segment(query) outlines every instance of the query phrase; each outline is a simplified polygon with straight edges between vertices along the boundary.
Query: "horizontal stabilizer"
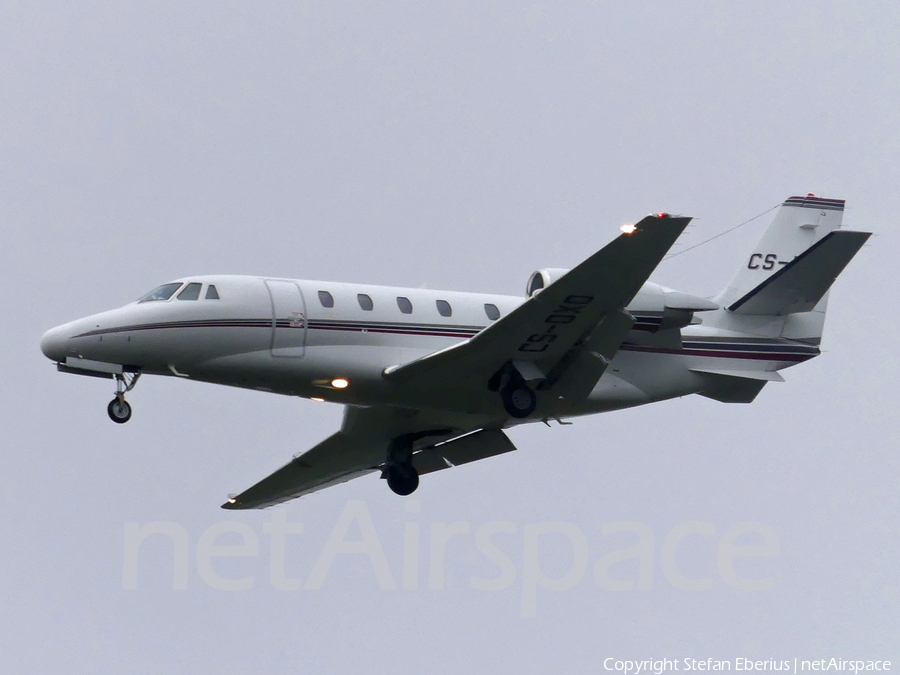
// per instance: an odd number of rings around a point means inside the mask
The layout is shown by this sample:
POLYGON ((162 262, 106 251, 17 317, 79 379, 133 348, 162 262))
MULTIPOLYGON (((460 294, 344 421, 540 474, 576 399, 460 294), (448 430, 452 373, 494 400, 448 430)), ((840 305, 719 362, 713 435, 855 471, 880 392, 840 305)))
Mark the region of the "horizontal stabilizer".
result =
POLYGON ((494 430, 483 430, 468 434, 424 450, 413 455, 412 463, 420 475, 444 469, 515 450, 516 448, 506 435, 502 431, 494 430))
POLYGON ((842 230, 834 230, 821 239, 728 307, 733 313, 749 315, 783 315, 811 311, 822 298, 845 267, 866 241, 871 233, 842 230))

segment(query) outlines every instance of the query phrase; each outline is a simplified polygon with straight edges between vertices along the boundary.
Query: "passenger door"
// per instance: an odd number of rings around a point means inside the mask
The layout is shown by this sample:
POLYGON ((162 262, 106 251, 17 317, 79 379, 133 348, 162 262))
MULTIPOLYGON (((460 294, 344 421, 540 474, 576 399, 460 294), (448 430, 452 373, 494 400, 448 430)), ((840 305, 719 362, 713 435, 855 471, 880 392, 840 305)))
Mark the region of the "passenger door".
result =
POLYGON ((265 280, 266 285, 271 299, 273 315, 271 346, 271 354, 275 357, 303 357, 305 350, 307 324, 304 298, 298 285, 294 281, 274 280, 265 280))

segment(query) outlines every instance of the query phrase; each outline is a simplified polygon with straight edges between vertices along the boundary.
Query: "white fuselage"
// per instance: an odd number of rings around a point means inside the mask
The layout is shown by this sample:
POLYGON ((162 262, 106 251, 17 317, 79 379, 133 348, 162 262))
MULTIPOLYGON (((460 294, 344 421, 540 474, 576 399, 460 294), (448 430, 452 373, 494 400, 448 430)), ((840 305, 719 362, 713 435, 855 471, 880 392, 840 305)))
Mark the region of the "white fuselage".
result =
POLYGON ((574 403, 545 392, 537 416, 523 420, 509 420, 496 396, 486 390, 483 399, 469 397, 462 402, 447 392, 421 391, 391 383, 382 376, 386 368, 407 363, 467 339, 523 302, 520 297, 313 281, 224 275, 185 278, 182 282, 203 284, 199 298, 136 302, 62 325, 46 333, 40 347, 49 358, 77 369, 82 362, 120 364, 127 371, 184 377, 201 381, 362 406, 383 404, 421 410, 441 410, 510 424, 550 417, 579 415, 627 407, 702 391, 707 381, 695 369, 774 371, 815 356, 819 350, 809 345, 704 327, 696 322, 675 330, 676 340, 656 340, 653 332, 665 318, 661 287, 648 282, 627 309, 637 318, 636 326, 586 400, 574 403), (204 297, 210 284, 215 286, 219 299, 204 297), (340 377, 349 385, 340 389, 332 383, 340 377))
POLYGON ((598 413, 693 394, 728 403, 750 403, 768 382, 782 380, 777 371, 818 355, 830 285, 866 241, 870 233, 839 230, 845 202, 808 196, 786 199, 769 229, 716 299, 697 297, 647 281, 692 219, 658 212, 621 228, 621 234, 571 269, 543 268, 531 274, 522 297, 248 276, 202 276, 164 283, 135 302, 51 329, 41 339, 41 349, 62 372, 115 379, 116 391, 106 410, 111 420, 121 425, 131 419, 133 409, 125 398, 143 374, 156 374, 345 404, 341 429, 222 505, 228 509, 264 508, 378 470, 394 493, 409 496, 419 485, 419 476, 515 450, 503 429, 518 424, 598 413))

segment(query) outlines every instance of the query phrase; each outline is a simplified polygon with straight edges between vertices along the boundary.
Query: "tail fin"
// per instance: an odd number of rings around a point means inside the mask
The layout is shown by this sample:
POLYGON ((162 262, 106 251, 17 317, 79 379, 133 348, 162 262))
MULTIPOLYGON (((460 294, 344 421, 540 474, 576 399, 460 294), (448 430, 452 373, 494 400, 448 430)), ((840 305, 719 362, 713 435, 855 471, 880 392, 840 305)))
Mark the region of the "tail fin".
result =
MULTIPOLYGON (((776 322, 768 321, 766 326, 778 336, 817 344, 821 338, 828 291, 836 278, 869 237, 870 233, 840 230, 845 200, 824 199, 808 195, 804 197, 791 197, 782 204, 773 222, 739 271, 716 299, 725 309, 722 323, 733 324, 742 316, 782 318, 776 322)), ((758 325, 760 318, 752 321, 758 325)))

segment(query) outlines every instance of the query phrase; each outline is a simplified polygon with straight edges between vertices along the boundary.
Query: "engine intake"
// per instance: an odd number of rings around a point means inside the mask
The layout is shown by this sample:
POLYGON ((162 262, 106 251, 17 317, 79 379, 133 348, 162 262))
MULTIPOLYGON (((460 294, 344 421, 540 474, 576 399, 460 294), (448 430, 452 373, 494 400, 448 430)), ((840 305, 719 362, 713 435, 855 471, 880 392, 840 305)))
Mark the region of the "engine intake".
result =
POLYGON ((554 268, 548 268, 535 271, 530 277, 526 285, 526 296, 531 297, 541 290, 545 288, 568 272, 568 269, 554 268))
MULTIPOLYGON (((695 312, 714 311, 721 307, 714 301, 671 289, 648 281, 641 288, 631 301, 626 309, 637 317, 635 330, 653 333, 686 327, 695 321, 694 316, 695 312)), ((545 268, 533 272, 526 283, 526 296, 532 297, 567 273, 569 269, 555 268, 545 268)))

